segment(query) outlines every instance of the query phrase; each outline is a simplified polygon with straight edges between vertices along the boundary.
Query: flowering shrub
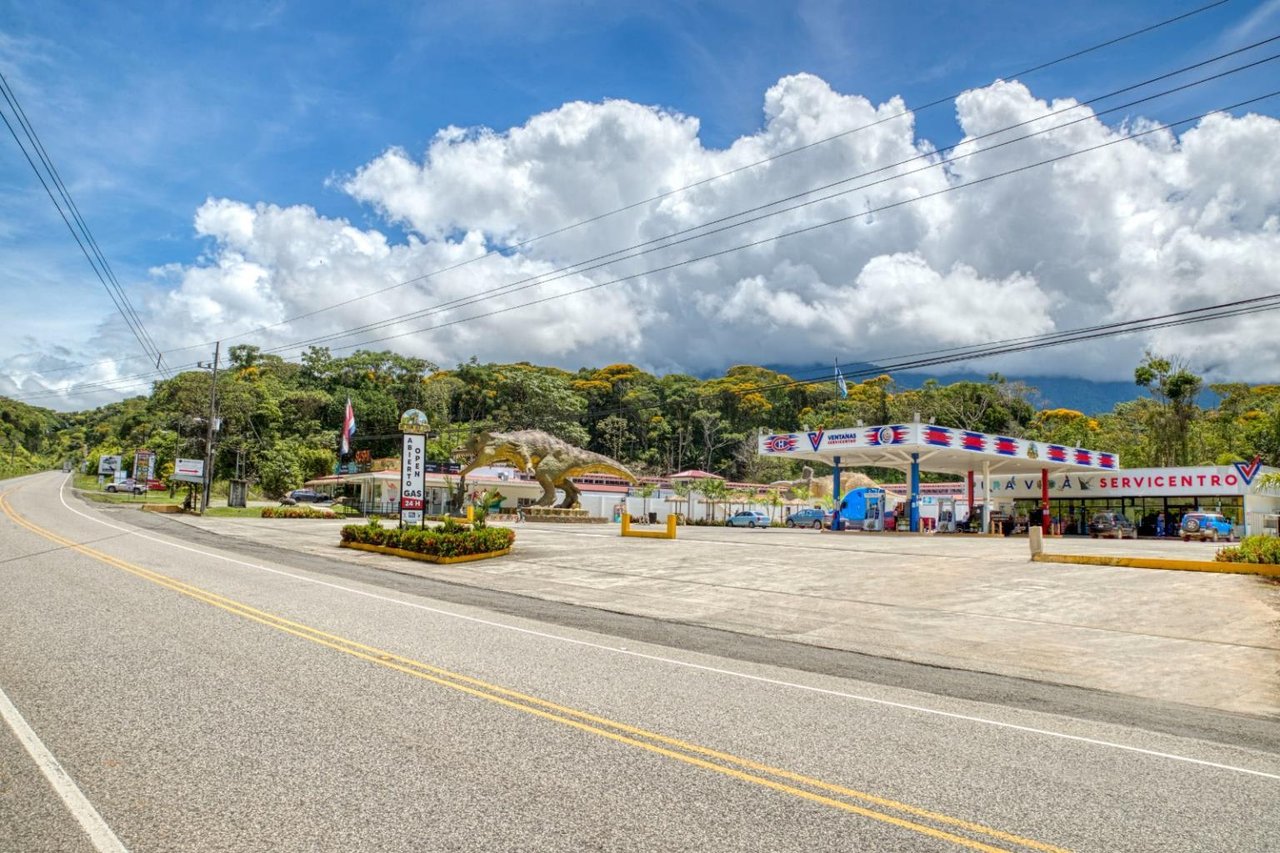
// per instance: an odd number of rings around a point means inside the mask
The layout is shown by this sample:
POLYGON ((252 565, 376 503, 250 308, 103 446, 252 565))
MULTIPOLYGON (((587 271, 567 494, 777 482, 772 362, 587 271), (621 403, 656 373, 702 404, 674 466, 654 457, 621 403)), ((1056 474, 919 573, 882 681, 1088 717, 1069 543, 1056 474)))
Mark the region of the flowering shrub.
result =
POLYGON ((266 507, 261 510, 261 518, 308 518, 335 519, 340 517, 331 510, 307 505, 299 505, 295 506, 266 507))
POLYGON ((1249 536, 1242 539, 1238 546, 1221 548, 1215 556, 1215 560, 1221 562, 1280 565, 1280 538, 1269 536, 1249 536))
POLYGON ((447 557, 466 556, 502 550, 510 547, 515 537, 514 531, 508 528, 488 527, 468 530, 459 525, 454 525, 452 530, 447 527, 416 529, 385 528, 372 521, 365 525, 346 525, 341 532, 342 541, 401 549, 432 556, 447 557))

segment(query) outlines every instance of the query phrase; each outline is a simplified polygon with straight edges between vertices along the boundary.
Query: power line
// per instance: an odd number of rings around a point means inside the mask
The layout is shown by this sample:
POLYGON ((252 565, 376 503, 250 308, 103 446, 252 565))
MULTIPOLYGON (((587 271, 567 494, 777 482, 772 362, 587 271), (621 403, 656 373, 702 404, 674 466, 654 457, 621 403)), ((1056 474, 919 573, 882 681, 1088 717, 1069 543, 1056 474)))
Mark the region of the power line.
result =
POLYGON ((10 108, 36 156, 40 161, 62 200, 61 205, 7 115, 0 111, 0 116, 84 255, 121 315, 150 360, 154 360, 158 369, 162 364, 162 356, 116 277, 47 152, 4 75, 0 72, 0 93, 10 108), (74 226, 67 216, 68 211, 75 222, 74 226))
POLYGON ((1068 159, 1198 120, 1215 113, 1239 108, 1279 95, 1280 89, 1267 94, 1176 121, 1148 127, 1125 136, 1092 146, 964 182, 853 214, 795 229, 651 269, 579 288, 443 323, 362 341, 356 343, 332 348, 339 351, 436 330, 583 293, 730 254, 861 218, 866 215, 887 211, 1068 159))
MULTIPOLYGON (((868 129, 911 113, 919 113, 951 101, 962 93, 964 89, 916 107, 907 106, 900 112, 770 156, 677 188, 671 189, 642 200, 562 226, 548 232, 502 248, 495 248, 484 254, 453 265, 310 312, 292 317, 253 330, 226 337, 233 340, 293 322, 459 268, 499 253, 514 251, 545 239, 663 199, 868 129)), ((1054 66, 1135 38, 1190 18, 1226 4, 1230 0, 1218 0, 1099 43, 1021 70, 1002 75, 1003 78, 1025 77, 1054 66)), ((42 375, 113 362, 105 361, 90 364, 66 366, 41 372, 42 375)), ((199 349, 212 345, 214 340, 169 350, 173 352, 199 349)), ((156 348, 155 359, 157 368, 161 366, 160 355, 156 348)), ((148 359, 152 361, 151 351, 144 346, 148 359)))
MULTIPOLYGON (((878 213, 961 189, 973 186, 1087 153, 1201 119, 1208 115, 1222 111, 1236 109, 1280 94, 1278 90, 1261 96, 1174 122, 1152 126, 1140 131, 1093 146, 944 188, 936 191, 885 205, 865 211, 797 229, 680 261, 661 267, 518 304, 428 327, 362 341, 333 349, 339 350, 349 349, 459 324, 558 299, 688 265, 694 263, 860 218, 870 213, 878 213)), ((74 389, 64 389, 50 394, 34 395, 23 398, 29 400, 44 396, 62 396, 74 389)), ((291 345, 274 349, 280 351, 301 345, 291 345)), ((147 379, 145 374, 136 379, 147 379)))
MULTIPOLYGON (((608 211, 585 218, 522 241, 490 250, 467 260, 389 285, 352 298, 247 331, 228 336, 223 340, 234 340, 304 319, 461 268, 494 255, 512 252, 549 238, 661 200, 875 127, 904 116, 923 112, 954 100, 966 91, 966 88, 916 107, 905 106, 902 111, 778 153, 608 211)), ((1000 76, 1004 79, 1024 77, 1182 21, 1226 4, 1231 0, 1217 0, 1172 17, 1045 62, 1000 76)))
MULTIPOLYGON (((730 214, 540 274, 519 279, 491 289, 446 301, 414 312, 291 343, 268 348, 267 352, 279 352, 302 346, 324 343, 364 332, 390 327, 411 320, 484 301, 489 297, 519 292, 701 239, 937 168, 1116 112, 1256 67, 1280 58, 1277 54, 1114 107, 963 154, 939 159, 937 155, 1018 129, 1219 60, 1232 54, 1280 39, 1278 35, 1239 50, 1230 52, 1064 108, 959 142, 935 152, 928 152, 741 211, 730 214), (922 167, 899 173, 697 234, 692 233, 825 190, 922 160, 928 162, 922 167)), ((864 216, 877 211, 864 209, 859 215, 864 216)))

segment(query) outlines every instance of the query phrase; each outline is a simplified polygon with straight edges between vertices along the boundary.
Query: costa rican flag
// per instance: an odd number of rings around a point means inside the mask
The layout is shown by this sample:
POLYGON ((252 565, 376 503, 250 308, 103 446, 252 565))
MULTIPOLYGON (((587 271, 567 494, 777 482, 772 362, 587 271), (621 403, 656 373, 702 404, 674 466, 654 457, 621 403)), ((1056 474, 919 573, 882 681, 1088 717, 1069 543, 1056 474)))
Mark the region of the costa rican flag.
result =
POLYGON ((1098 463, 1102 468, 1109 469, 1116 469, 1116 460, 1114 454, 1100 453, 1098 457, 1098 463))
POLYGON ((351 451, 350 441, 356 432, 356 421, 352 405, 350 398, 348 398, 346 404, 343 422, 341 438, 341 455, 345 457, 349 455, 351 451))
POLYGON ((937 446, 946 447, 950 447, 952 442, 952 438, 950 430, 936 426, 930 425, 925 428, 924 439, 926 443, 937 446))
POLYGON ((962 447, 967 450, 981 452, 985 450, 986 440, 984 434, 973 432, 962 432, 962 447))
POLYGON ((905 440, 906 432, 905 428, 900 426, 886 426, 867 430, 867 441, 869 445, 876 446, 899 444, 905 440))
POLYGON ((1092 466, 1093 464, 1092 454, 1090 450, 1079 449, 1074 450, 1074 460, 1075 464, 1092 466))
POLYGON ((1067 451, 1065 447, 1054 445, 1049 445, 1047 452, 1049 461, 1056 462, 1067 462, 1067 451))
POLYGON ((1015 439, 1006 437, 997 437, 995 443, 995 450, 996 454, 1013 456, 1018 454, 1017 443, 1015 439))

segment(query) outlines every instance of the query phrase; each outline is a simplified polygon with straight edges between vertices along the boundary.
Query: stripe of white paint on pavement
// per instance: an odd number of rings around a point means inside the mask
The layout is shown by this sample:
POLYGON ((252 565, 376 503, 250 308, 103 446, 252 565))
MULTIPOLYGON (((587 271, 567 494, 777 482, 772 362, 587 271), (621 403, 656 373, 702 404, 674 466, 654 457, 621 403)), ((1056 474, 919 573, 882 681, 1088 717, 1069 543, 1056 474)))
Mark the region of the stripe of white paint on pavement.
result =
POLYGON ((95 849, 101 853, 129 853, 125 847, 55 757, 45 746, 4 692, 0 688, 0 713, 45 777, 88 836, 95 849))

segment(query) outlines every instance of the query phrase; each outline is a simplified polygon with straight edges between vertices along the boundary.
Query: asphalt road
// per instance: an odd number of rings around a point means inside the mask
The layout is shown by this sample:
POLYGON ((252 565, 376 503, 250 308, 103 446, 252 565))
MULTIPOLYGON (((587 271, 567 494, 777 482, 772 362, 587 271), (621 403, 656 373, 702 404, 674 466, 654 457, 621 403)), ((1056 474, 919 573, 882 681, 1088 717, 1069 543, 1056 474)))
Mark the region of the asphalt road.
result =
POLYGON ((134 526, 129 513, 92 508, 63 494, 61 474, 0 483, 0 808, 0 850, 900 850, 1280 850, 1280 755, 1257 742, 1143 729, 1135 713, 1125 723, 1043 712, 880 680, 862 680, 737 656, 718 656, 431 596, 431 586, 313 570, 229 552, 134 526))

